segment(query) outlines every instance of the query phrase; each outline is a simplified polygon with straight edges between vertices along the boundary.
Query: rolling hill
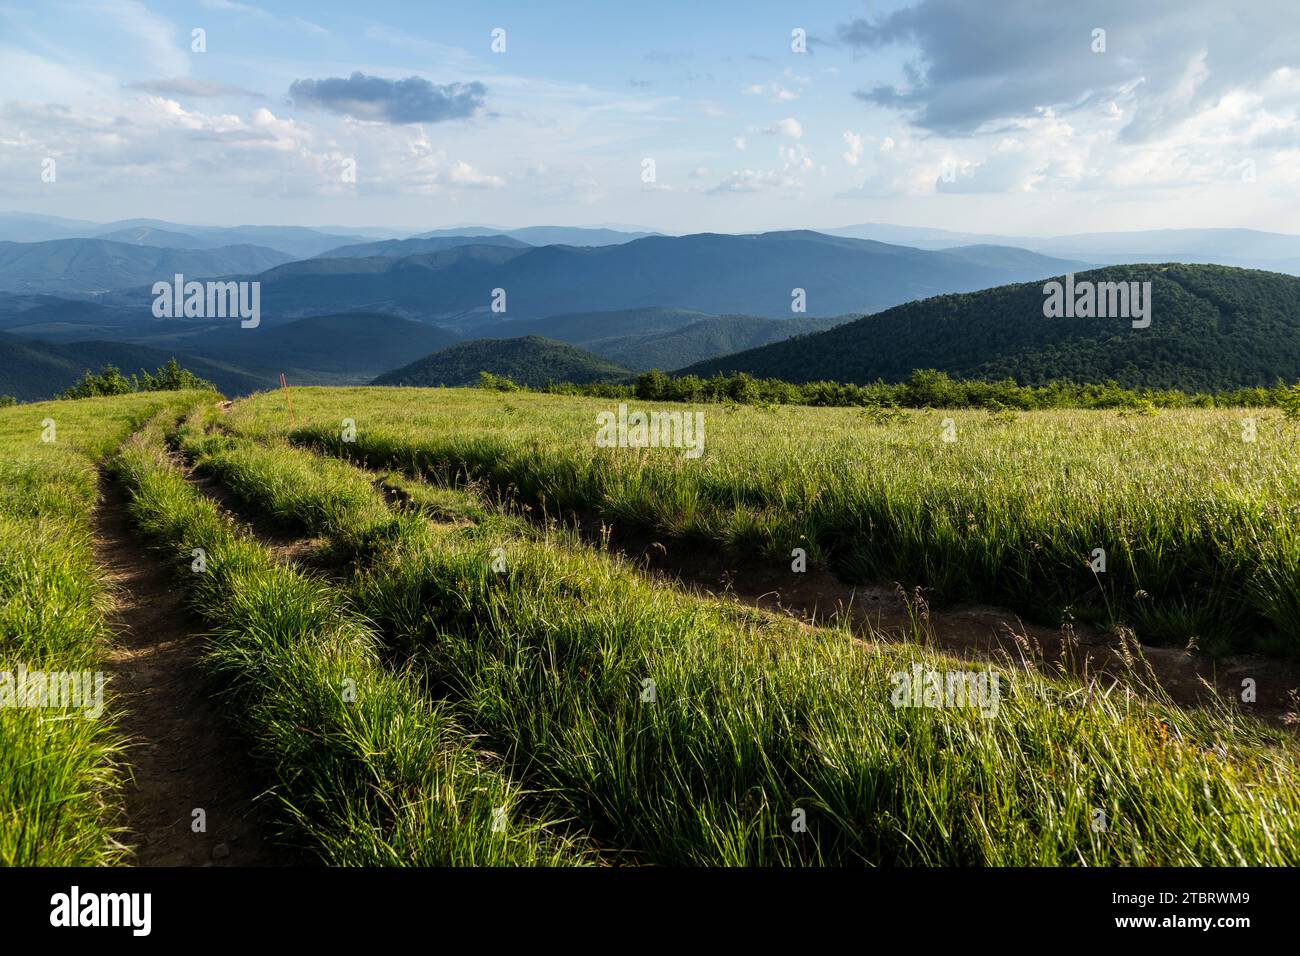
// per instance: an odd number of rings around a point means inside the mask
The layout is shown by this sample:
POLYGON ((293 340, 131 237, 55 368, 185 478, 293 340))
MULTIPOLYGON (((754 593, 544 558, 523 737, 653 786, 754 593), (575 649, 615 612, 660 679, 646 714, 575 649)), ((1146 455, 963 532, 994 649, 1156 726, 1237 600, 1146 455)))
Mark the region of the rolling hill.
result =
POLYGON ((344 246, 324 252, 313 258, 354 258, 385 257, 398 258, 425 254, 468 245, 486 245, 520 249, 530 248, 529 244, 504 235, 464 236, 464 235, 385 240, 344 246))
POLYGON ((175 273, 183 273, 188 279, 260 272, 290 260, 290 256, 270 248, 248 245, 226 246, 209 249, 173 249, 94 239, 62 239, 33 243, 0 242, 0 290, 27 293, 85 294, 150 285, 159 280, 170 280, 175 273))
POLYGON ((404 233, 388 230, 337 228, 316 229, 298 226, 243 226, 227 227, 180 224, 154 219, 138 218, 102 223, 20 212, 0 212, 0 240, 29 243, 72 238, 94 238, 167 248, 204 249, 235 245, 252 245, 272 248, 288 258, 308 257, 329 249, 377 238, 390 238, 404 233))
POLYGON ((508 377, 517 384, 538 387, 553 383, 586 383, 629 378, 631 371, 574 346, 533 336, 500 340, 475 340, 454 345, 377 377, 372 384, 380 385, 433 386, 464 386, 477 384, 481 371, 508 377))
POLYGON ((458 337, 445 329, 384 314, 350 313, 310 317, 266 329, 246 330, 226 325, 185 341, 181 347, 206 358, 235 365, 262 379, 264 388, 273 385, 282 371, 294 381, 316 384, 360 384, 416 356, 442 349, 456 342, 458 337))
POLYGON ((775 319, 735 315, 720 316, 691 310, 651 308, 561 315, 539 320, 503 323, 493 329, 493 338, 519 337, 531 335, 568 342, 633 370, 642 371, 654 368, 667 371, 710 358, 825 329, 852 320, 856 315, 831 318, 799 317, 775 319))
POLYGON ((497 229, 490 227, 471 227, 434 230, 420 234, 414 238, 431 238, 451 236, 487 236, 500 234, 536 246, 555 244, 579 246, 601 246, 618 244, 657 234, 649 231, 628 230, 598 227, 573 227, 540 225, 515 229, 497 229))
POLYGON ((86 370, 97 371, 106 364, 113 364, 126 375, 137 374, 142 370, 153 372, 174 356, 181 366, 214 383, 224 393, 230 395, 246 394, 265 386, 248 374, 220 363, 181 354, 128 344, 109 342, 83 342, 57 345, 0 333, 0 394, 10 395, 22 401, 49 399, 78 380, 86 370))
POLYGON ((1127 387, 1210 389, 1272 384, 1277 378, 1300 379, 1300 279, 1283 274, 1219 266, 1170 264, 1109 267, 1076 275, 1076 280, 1152 282, 1152 320, 1149 328, 1133 328, 1128 320, 1109 318, 1045 318, 1043 283, 1014 284, 973 293, 940 296, 903 305, 833 329, 698 363, 680 371, 700 375, 739 372, 800 382, 824 380, 864 383, 876 380, 903 381, 916 368, 933 368, 966 378, 1013 378, 1021 384, 1042 384, 1050 381, 1101 382, 1112 379, 1127 387))
POLYGON ((605 339, 584 343, 584 347, 601 356, 637 371, 656 369, 668 371, 713 357, 722 356, 800 335, 826 330, 847 321, 846 317, 770 319, 753 316, 713 316, 675 330, 646 335, 636 334, 605 339))
POLYGON ((490 329, 491 338, 535 336, 581 345, 616 337, 667 333, 716 316, 699 310, 647 307, 631 309, 568 313, 549 316, 541 319, 506 321, 490 329))
MULTIPOLYGON (((407 258, 322 258, 289 263, 260 274, 264 322, 340 310, 385 311, 479 334, 500 321, 537 319, 565 313, 659 307, 777 318, 792 318, 792 289, 804 289, 807 314, 869 313, 912 299, 1045 277, 1071 269, 1076 265, 1016 249, 998 253, 1000 263, 988 265, 989 252, 971 253, 934 252, 803 231, 742 236, 705 234, 677 237, 650 237, 618 245, 584 248, 558 245, 521 249, 475 244, 407 258), (506 311, 491 311, 494 288, 506 291, 506 311)), ((113 297, 114 304, 138 304, 144 293, 113 297)))
POLYGON ((1171 262, 1224 265, 1300 274, 1300 235, 1231 228, 1185 228, 1078 234, 1049 237, 1006 236, 870 223, 824 230, 827 234, 905 244, 923 249, 944 250, 976 244, 1009 246, 1050 256, 1102 265, 1171 262))

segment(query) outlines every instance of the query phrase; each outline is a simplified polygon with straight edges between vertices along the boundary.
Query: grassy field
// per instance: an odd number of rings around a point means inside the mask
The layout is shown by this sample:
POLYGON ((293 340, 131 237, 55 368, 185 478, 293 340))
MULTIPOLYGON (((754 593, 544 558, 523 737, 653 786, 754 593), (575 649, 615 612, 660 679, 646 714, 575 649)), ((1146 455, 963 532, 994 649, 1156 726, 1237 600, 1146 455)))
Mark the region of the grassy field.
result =
POLYGON ((581 863, 587 855, 574 841, 553 836, 540 823, 512 818, 519 788, 477 760, 468 739, 443 706, 425 699, 404 677, 381 668, 374 635, 341 594, 321 580, 276 563, 266 549, 240 531, 188 482, 167 455, 160 420, 131 439, 114 465, 133 495, 133 509, 143 532, 173 553, 204 552, 206 570, 186 575, 193 606, 212 625, 210 665, 227 682, 227 706, 271 771, 279 819, 288 826, 292 842, 326 863, 337 865, 522 865, 581 863))
POLYGON ((999 671, 1005 695, 991 716, 970 708, 893 707, 890 681, 915 667, 950 672, 972 667, 909 647, 867 651, 843 631, 820 629, 652 584, 636 571, 565 532, 491 512, 470 493, 432 487, 395 512, 384 507, 373 475, 294 448, 238 411, 214 418, 215 435, 192 426, 182 446, 204 473, 220 477, 248 509, 303 532, 333 537, 355 561, 349 590, 359 609, 380 628, 391 666, 417 669, 429 694, 447 700, 462 722, 505 759, 511 775, 550 795, 599 842, 608 858, 665 864, 798 865, 833 863, 986 865, 1286 863, 1300 858, 1295 745, 1227 711, 1182 712, 1158 698, 1096 694, 1034 670, 999 671))
POLYGON ((597 415, 616 406, 598 399, 464 390, 298 389, 291 424, 282 394, 268 393, 238 406, 233 422, 249 435, 280 435, 379 466, 444 477, 471 477, 526 502, 600 517, 627 528, 730 548, 788 567, 795 547, 852 582, 896 582, 927 587, 931 600, 1001 602, 1051 626, 1078 617, 1109 629, 1126 625, 1148 643, 1196 644, 1208 652, 1249 649, 1289 655, 1300 653, 1300 453, 1296 428, 1274 410, 1178 410, 1146 415, 1091 411, 1000 413, 936 410, 883 415, 859 409, 705 407, 705 452, 694 460, 675 448, 597 448, 597 415), (1104 550, 1105 572, 1092 568, 1096 550, 1104 550), (354 441, 344 441, 345 420, 354 424, 354 441))
POLYGON ((118 841, 117 794, 124 780, 120 745, 107 712, 90 717, 90 709, 18 706, 17 676, 20 668, 39 673, 98 673, 108 634, 105 617, 107 599, 95 569, 90 538, 100 476, 95 464, 146 418, 163 408, 181 409, 193 396, 174 393, 150 393, 83 402, 49 402, 0 409, 0 671, 13 679, 15 699, 0 709, 0 865, 93 865, 120 860, 124 849, 118 841))
MULTIPOLYGON (((704 455, 692 460, 679 449, 596 448, 598 400, 463 390, 296 389, 292 421, 280 394, 264 394, 220 410, 211 395, 135 396, 21 407, 0 413, 6 458, 1 576, 5 666, 94 667, 111 637, 89 542, 101 469, 126 490, 136 530, 204 624, 205 661, 224 712, 253 757, 280 842, 326 865, 1293 865, 1300 862, 1300 745, 1288 730, 1263 726, 1227 704, 1183 710, 1156 688, 1083 683, 1036 661, 978 665, 909 643, 891 644, 658 582, 538 510, 574 509, 625 526, 789 566, 793 547, 849 576, 921 583, 944 597, 1012 600, 1058 617, 1065 611, 1182 640, 1185 626, 1206 644, 1287 649, 1294 461, 1283 422, 1260 417, 1249 443, 1234 412, 1182 412, 1128 418, 1109 413, 927 413, 886 421, 850 410, 706 408, 704 455), (275 551, 267 527, 312 548, 275 551), (1085 560, 1096 546, 1107 549, 1107 570, 1094 573, 1085 560), (40 442, 43 417, 57 420, 58 442, 40 442)), ((130 765, 112 728, 112 696, 102 721, 0 709, 0 861, 107 863, 127 859, 114 796, 130 765)))

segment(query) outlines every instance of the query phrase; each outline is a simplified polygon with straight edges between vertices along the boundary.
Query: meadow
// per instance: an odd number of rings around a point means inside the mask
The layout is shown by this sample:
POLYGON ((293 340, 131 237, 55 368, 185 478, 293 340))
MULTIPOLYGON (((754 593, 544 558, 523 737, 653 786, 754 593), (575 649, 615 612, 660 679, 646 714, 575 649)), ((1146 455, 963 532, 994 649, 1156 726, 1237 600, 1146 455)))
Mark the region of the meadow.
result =
MULTIPOLYGON (((1077 605, 1110 601, 1117 622, 1134 606, 1096 581, 1154 570, 1191 600, 1196 622, 1222 622, 1230 579, 1186 581, 1188 573, 1257 574, 1245 536, 1286 530, 1251 508, 1290 486, 1284 424, 1260 417, 1255 442, 1232 443, 1235 412, 1182 411, 1127 418, 1109 413, 922 413, 882 421, 849 409, 706 409, 705 452, 594 447, 600 401, 522 392, 315 388, 260 395, 223 407, 203 392, 57 403, 58 418, 87 422, 96 439, 69 449, 68 533, 86 543, 98 469, 126 490, 135 527, 203 624, 204 661, 233 732, 252 755, 279 842, 325 865, 956 865, 1293 865, 1300 860, 1300 747, 1291 731, 1258 723, 1229 701, 1184 710, 1144 679, 1139 662, 1122 685, 1079 680, 1038 660, 957 660, 924 645, 921 626, 902 644, 833 624, 817 625, 655 579, 548 514, 566 509, 789 567, 791 547, 806 547, 812 561, 867 578, 905 570, 951 598, 1019 574, 1024 588, 1056 587, 1048 608, 1079 573, 1077 605), (925 673, 997 689, 993 699, 958 701, 898 694, 900 675, 925 673), (1215 555, 1183 555, 1180 548, 1210 526, 1215 555), (1053 556, 1017 562, 1010 554, 1029 535, 1053 556), (1084 558, 1096 546, 1108 547, 1108 570, 1093 573, 1084 558)), ((77 817, 100 862, 130 859, 131 835, 112 814, 111 783, 125 771, 110 717, 92 739, 100 749, 49 738, 109 784, 77 817)), ((104 643, 101 600, 84 546, 76 566, 92 626, 76 644, 82 661, 104 643)), ((0 824, 5 861, 26 819, 21 792, 0 824)), ((16 755, 46 752, 32 736, 11 738, 16 755)))
POLYGON ((1296 427, 1275 409, 1176 409, 1157 412, 920 410, 631 404, 632 410, 704 409, 705 453, 693 461, 676 449, 597 448, 597 416, 618 407, 613 400, 479 390, 296 389, 291 423, 281 394, 267 393, 239 405, 231 420, 251 436, 277 435, 364 463, 420 476, 481 482, 501 495, 562 515, 591 516, 654 536, 736 551, 777 567, 789 565, 796 547, 849 582, 891 582, 924 587, 932 602, 995 601, 1049 626, 1080 619, 1112 632, 1126 628, 1147 643, 1196 646, 1209 653, 1252 650, 1281 655, 1300 654, 1300 459, 1296 427))
MULTIPOLYGON (((107 597, 99 580, 91 548, 93 514, 99 492, 97 463, 149 416, 163 408, 182 409, 187 396, 176 393, 147 393, 88 402, 47 402, 0 409, 0 673, 15 679, 20 667, 40 673, 98 671, 110 634, 105 621, 107 597)), ((74 713, 17 706, 14 699, 0 707, 0 862, 12 865, 90 865, 117 862, 127 851, 119 840, 118 795, 126 776, 121 740, 107 714, 93 719, 74 713)), ((18 697, 16 681, 9 694, 18 697)))

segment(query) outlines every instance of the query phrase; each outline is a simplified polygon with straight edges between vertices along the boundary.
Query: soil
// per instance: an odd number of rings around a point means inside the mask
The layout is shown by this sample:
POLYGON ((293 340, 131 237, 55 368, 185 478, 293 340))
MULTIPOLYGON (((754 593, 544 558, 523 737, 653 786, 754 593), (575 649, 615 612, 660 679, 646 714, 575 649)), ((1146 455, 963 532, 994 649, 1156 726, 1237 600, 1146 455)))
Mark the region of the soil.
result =
POLYGON ((606 533, 590 519, 577 525, 585 540, 617 552, 655 577, 698 592, 731 598, 764 610, 786 614, 810 624, 840 621, 866 643, 920 641, 937 650, 967 658, 1035 662, 1083 679, 1094 675, 1112 682, 1131 672, 1132 649, 1139 651, 1146 670, 1175 702, 1184 706, 1205 706, 1217 695, 1270 724, 1300 731, 1300 662, 1251 655, 1216 658, 1182 648, 1133 644, 1127 650, 1120 638, 1077 623, 1068 631, 1023 622, 1012 611, 973 603, 932 610, 896 586, 844 584, 828 571, 792 572, 788 558, 764 563, 753 557, 684 542, 660 541, 628 533, 606 533), (1241 702, 1244 679, 1255 680, 1255 702, 1241 702))
POLYGON ((131 525, 124 489, 105 479, 101 486, 94 545, 96 559, 114 602, 109 621, 116 638, 106 663, 114 695, 117 728, 130 739, 126 756, 133 778, 124 790, 126 842, 134 848, 134 863, 144 866, 225 866, 288 865, 299 862, 290 851, 276 845, 264 803, 258 801, 260 775, 241 740, 226 720, 199 663, 203 652, 203 624, 186 609, 181 591, 172 585, 166 565, 142 543, 131 525), (206 811, 206 832, 193 832, 194 809, 206 811))

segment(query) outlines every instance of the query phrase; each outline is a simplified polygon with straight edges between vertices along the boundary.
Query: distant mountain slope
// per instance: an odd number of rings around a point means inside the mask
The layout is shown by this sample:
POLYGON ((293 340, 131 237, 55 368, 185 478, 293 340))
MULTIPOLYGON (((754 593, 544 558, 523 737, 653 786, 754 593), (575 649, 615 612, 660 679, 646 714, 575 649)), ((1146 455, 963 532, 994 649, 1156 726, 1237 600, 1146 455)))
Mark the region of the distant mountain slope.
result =
POLYGON ((499 230, 487 227, 471 227, 434 230, 420 234, 414 238, 433 238, 449 236, 483 236, 502 234, 528 244, 538 246, 556 244, 579 246, 601 246, 624 243, 655 234, 643 231, 627 231, 605 228, 546 226, 542 225, 517 229, 499 230))
POLYGON ((469 341, 454 345, 376 378, 374 385, 445 386, 463 386, 476 384, 482 371, 509 377, 518 384, 539 387, 555 382, 583 383, 625 379, 631 375, 629 370, 568 344, 530 336, 513 339, 469 341))
POLYGON ((519 249, 530 248, 528 243, 503 235, 466 236, 462 235, 389 240, 348 245, 325 251, 314 258, 362 258, 382 256, 396 258, 419 255, 469 245, 488 245, 519 249))
POLYGON ((94 302, 43 296, 0 296, 0 331, 47 343, 112 341, 203 358, 245 372, 261 387, 272 387, 282 371, 299 383, 324 384, 364 383, 385 371, 460 340, 458 335, 439 327, 386 314, 358 313, 312 316, 299 320, 244 329, 235 321, 191 319, 156 319, 138 310, 115 309, 94 302))
POLYGON ((1152 320, 1149 328, 1135 330, 1127 319, 1045 318, 1043 283, 1016 284, 969 294, 947 295, 907 304, 834 329, 699 363, 681 371, 702 375, 740 371, 794 381, 833 380, 862 383, 880 379, 899 382, 917 368, 936 368, 965 378, 1014 378, 1023 385, 1053 381, 1100 382, 1112 379, 1125 386, 1209 389, 1271 384, 1278 378, 1300 379, 1300 279, 1276 273, 1217 266, 1172 264, 1109 267, 1076 275, 1076 281, 1152 281, 1152 320))
POLYGON ((512 337, 537 336, 581 345, 585 343, 623 336, 656 334, 675 330, 715 316, 710 313, 695 310, 647 307, 631 309, 567 313, 531 320, 506 321, 490 329, 491 337, 512 337))
POLYGON ((870 223, 825 230, 828 234, 899 243, 924 249, 951 249, 975 244, 1014 247, 1074 261, 1090 262, 1096 265, 1163 262, 1216 264, 1300 274, 1300 235, 1231 228, 1147 230, 1035 237, 965 233, 936 229, 870 223))
POLYGON ((847 318, 812 318, 768 319, 752 316, 714 316, 672 331, 597 340, 584 344, 590 351, 637 371, 653 369, 668 371, 701 361, 805 334, 822 331, 843 323, 847 318))
POLYGON ((735 315, 719 316, 693 310, 648 308, 562 315, 536 320, 501 323, 490 330, 493 338, 536 336, 568 342, 637 371, 655 368, 666 371, 703 360, 809 332, 820 331, 857 318, 853 315, 834 318, 797 317, 777 319, 735 315))
POLYGON ((321 258, 287 264, 261 274, 263 311, 272 319, 326 311, 351 310, 386 311, 480 334, 500 321, 537 319, 556 314, 652 307, 691 309, 716 314, 749 314, 772 318, 792 318, 793 289, 803 289, 807 314, 870 313, 904 301, 950 291, 966 291, 1063 272, 1075 265, 1024 252, 996 267, 969 261, 959 255, 828 236, 811 232, 784 232, 745 236, 706 234, 678 237, 652 237, 606 247, 547 246, 521 250, 476 244, 408 258, 321 258), (505 312, 492 312, 493 289, 505 290, 505 312))
POLYGON ((316 383, 364 383, 383 372, 456 342, 457 336, 441 328, 385 314, 353 313, 304 318, 284 325, 248 330, 226 326, 176 345, 196 354, 235 365, 266 377, 264 387, 273 384, 281 370, 296 381, 316 383))
POLYGON ((191 235, 147 226, 136 226, 100 234, 96 238, 108 241, 175 249, 203 249, 217 247, 222 243, 200 239, 191 235))
POLYGON ((229 246, 201 250, 171 249, 92 239, 62 239, 35 243, 0 242, 0 290, 19 292, 88 293, 150 285, 180 272, 189 279, 259 272, 288 261, 291 257, 273 249, 249 245, 229 246))
POLYGON ((298 226, 251 226, 219 227, 180 224, 154 219, 138 218, 102 223, 15 212, 2 212, 0 216, 0 240, 29 243, 68 238, 97 238, 170 248, 214 248, 233 245, 252 245, 272 248, 291 258, 312 256, 329 249, 377 238, 389 238, 403 233, 384 230, 365 229, 321 230, 298 226))
POLYGON ((11 395, 23 401, 47 399, 73 384, 88 370, 97 371, 106 364, 116 365, 125 375, 137 374, 142 370, 153 372, 174 356, 181 366, 214 383, 227 395, 244 394, 262 387, 256 378, 222 364, 186 355, 128 344, 107 342, 85 342, 57 345, 0 334, 0 394, 11 395))

